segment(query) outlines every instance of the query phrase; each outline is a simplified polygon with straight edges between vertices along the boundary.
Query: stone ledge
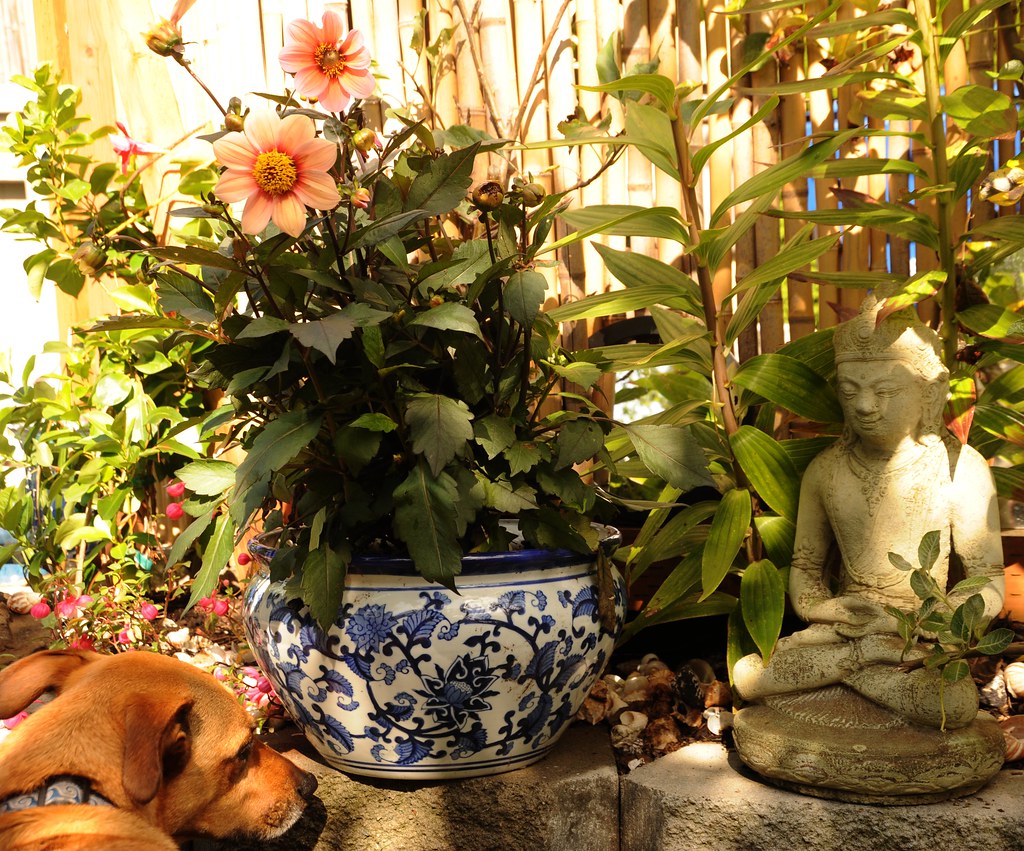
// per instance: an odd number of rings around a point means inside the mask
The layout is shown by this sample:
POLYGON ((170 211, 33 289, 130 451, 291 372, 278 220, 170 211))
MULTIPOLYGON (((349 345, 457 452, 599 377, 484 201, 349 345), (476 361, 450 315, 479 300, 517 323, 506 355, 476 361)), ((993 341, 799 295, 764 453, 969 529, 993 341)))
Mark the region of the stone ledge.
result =
POLYGON ((504 851, 566 851, 585 848, 591 851, 619 851, 618 816, 618 778, 606 728, 574 724, 545 759, 531 766, 507 774, 443 782, 383 781, 350 777, 313 758, 301 733, 269 743, 318 777, 317 798, 294 828, 278 840, 247 843, 194 841, 192 851, 324 851, 342 848, 357 848, 361 851, 457 851, 461 849, 500 849, 504 851))
POLYGON ((763 849, 873 851, 884 848, 905 851, 927 851, 983 848, 987 851, 1018 851, 1024 847, 1024 770, 1004 769, 978 794, 937 804, 914 806, 874 806, 823 800, 783 791, 760 781, 720 744, 703 743, 692 745, 638 769, 621 779, 621 851, 701 851, 757 851, 763 849))

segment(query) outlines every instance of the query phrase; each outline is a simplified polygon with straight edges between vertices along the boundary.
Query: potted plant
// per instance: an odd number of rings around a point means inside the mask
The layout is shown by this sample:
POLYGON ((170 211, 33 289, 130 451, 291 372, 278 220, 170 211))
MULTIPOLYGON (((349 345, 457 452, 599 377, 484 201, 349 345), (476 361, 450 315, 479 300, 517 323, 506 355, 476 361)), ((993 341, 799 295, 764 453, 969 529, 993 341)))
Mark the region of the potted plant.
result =
MULTIPOLYGON (((579 391, 595 383, 603 368, 560 347, 558 326, 542 311, 546 280, 536 269, 563 199, 526 180, 470 186, 475 157, 502 154, 503 143, 461 127, 435 133, 410 120, 387 138, 362 125, 357 99, 373 90, 369 59, 358 32, 343 34, 338 17, 326 12, 321 26, 301 20, 289 25, 281 65, 295 76, 295 90, 244 113, 236 100, 225 116, 225 131, 212 138, 214 155, 225 171, 204 205, 174 212, 207 223, 213 239, 147 251, 166 327, 194 341, 195 377, 227 394, 204 428, 223 428, 246 455, 239 465, 218 457, 186 464, 178 473, 191 494, 182 507, 195 519, 176 541, 171 562, 196 545, 203 553, 192 601, 208 595, 243 532, 254 523, 274 532, 250 545, 263 569, 246 594, 246 625, 256 654, 290 711, 327 760, 346 771, 393 777, 465 776, 512 769, 542 757, 577 709, 608 657, 620 628, 624 604, 623 584, 605 557, 615 538, 599 524, 599 488, 580 470, 602 456, 611 421, 579 391), (299 103, 299 95, 320 101, 316 109, 299 103)), ((151 32, 149 47, 186 64, 176 20, 151 32)), ((670 455, 675 425, 643 430, 643 455, 659 460, 670 455)))

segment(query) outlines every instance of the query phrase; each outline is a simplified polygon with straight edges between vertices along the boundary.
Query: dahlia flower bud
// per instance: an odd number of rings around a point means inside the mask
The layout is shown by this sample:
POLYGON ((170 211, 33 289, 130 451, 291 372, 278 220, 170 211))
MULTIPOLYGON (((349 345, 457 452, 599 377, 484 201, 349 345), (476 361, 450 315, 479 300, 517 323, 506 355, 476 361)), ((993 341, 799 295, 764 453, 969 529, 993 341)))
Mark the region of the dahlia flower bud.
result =
POLYGON ((540 204, 547 193, 543 186, 537 183, 529 183, 522 187, 523 199, 525 207, 534 207, 540 204))
POLYGON ((363 153, 367 153, 375 148, 377 141, 377 137, 375 132, 369 128, 362 128, 353 134, 353 143, 357 150, 363 153))
POLYGON ((107 260, 106 252, 90 240, 85 240, 74 253, 72 258, 78 268, 84 275, 92 277, 96 276, 106 264, 107 260))
POLYGON ((184 43, 181 31, 177 24, 166 20, 162 20, 154 26, 145 34, 146 45, 153 52, 164 57, 172 57, 181 62, 183 58, 184 48, 184 43))
POLYGON ((472 200, 474 205, 483 212, 489 212, 498 208, 501 204, 504 198, 504 192, 500 184, 493 181, 489 181, 478 186, 474 191, 472 195, 472 200))

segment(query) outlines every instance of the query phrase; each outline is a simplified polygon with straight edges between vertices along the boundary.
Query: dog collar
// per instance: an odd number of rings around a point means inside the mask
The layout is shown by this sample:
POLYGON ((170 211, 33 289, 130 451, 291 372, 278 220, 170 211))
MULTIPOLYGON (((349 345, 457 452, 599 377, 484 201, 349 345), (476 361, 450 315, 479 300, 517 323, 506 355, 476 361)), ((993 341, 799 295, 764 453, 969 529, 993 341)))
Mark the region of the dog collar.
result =
POLYGON ((57 805, 77 805, 114 806, 111 802, 93 790, 89 781, 83 778, 64 775, 51 778, 38 788, 30 792, 9 797, 0 802, 0 813, 14 812, 40 806, 57 805))

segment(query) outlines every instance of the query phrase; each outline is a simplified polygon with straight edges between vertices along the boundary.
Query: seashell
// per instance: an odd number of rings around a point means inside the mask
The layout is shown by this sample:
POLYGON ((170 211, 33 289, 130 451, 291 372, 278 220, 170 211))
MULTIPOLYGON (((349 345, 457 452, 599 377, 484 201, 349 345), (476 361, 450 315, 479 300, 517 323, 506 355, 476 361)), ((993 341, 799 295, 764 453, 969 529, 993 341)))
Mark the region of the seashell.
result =
POLYGON ((649 664, 653 662, 660 662, 660 659, 657 654, 653 653, 648 653, 642 657, 639 665, 638 670, 644 666, 649 664))
POLYGON ((28 614, 33 606, 42 599, 42 596, 31 590, 20 590, 10 595, 7 605, 10 612, 17 614, 28 614))
POLYGON ((732 696, 730 686, 725 682, 715 680, 705 687, 703 694, 705 707, 720 707, 731 706, 732 702, 732 696))
POLYGON ((1024 697, 1024 662, 1018 661, 1008 664, 1004 670, 1003 675, 1008 693, 1015 698, 1024 697))
POLYGON ((1014 762, 1024 758, 1024 716, 1013 716, 999 722, 1006 744, 1006 762, 1014 762))
POLYGON ((617 692, 621 693, 625 680, 620 676, 613 674, 606 674, 602 679, 609 688, 617 692))
POLYGON ((166 633, 164 637, 169 644, 174 648, 178 650, 183 650, 189 647, 193 644, 190 631, 188 627, 180 627, 182 628, 166 633))
POLYGON ((639 752, 639 745, 638 732, 622 724, 616 724, 611 729, 611 743, 613 748, 622 749, 627 749, 632 752, 639 752))
POLYGON ((606 717, 613 718, 624 710, 628 709, 629 704, 614 690, 609 690, 606 700, 606 717))
POLYGON ((605 719, 608 715, 607 706, 607 699, 610 694, 614 694, 603 681, 598 680, 593 687, 576 714, 575 718, 589 724, 594 725, 605 719))
POLYGON ((642 712, 630 710, 626 710, 621 713, 618 725, 634 732, 634 735, 640 733, 648 724, 648 716, 642 712))
POLYGON ((638 672, 648 677, 652 674, 658 671, 667 671, 671 669, 663 662, 657 659, 653 660, 653 661, 642 664, 638 670, 638 672))
POLYGON ((641 674, 633 674, 625 682, 622 692, 623 696, 628 698, 631 695, 642 693, 646 694, 649 689, 649 683, 647 677, 641 674))
POLYGON ((663 755, 679 749, 683 744, 683 738, 678 726, 670 715, 652 720, 643 732, 643 739, 648 748, 656 755, 663 755))
POLYGON ((1004 674, 1001 670, 979 689, 979 699, 982 706, 992 708, 1005 715, 1009 707, 1009 699, 1007 685, 1004 674))
POLYGON ((717 706, 704 710, 703 715, 708 731, 714 735, 719 736, 726 730, 731 729, 733 725, 733 713, 728 710, 717 706))

